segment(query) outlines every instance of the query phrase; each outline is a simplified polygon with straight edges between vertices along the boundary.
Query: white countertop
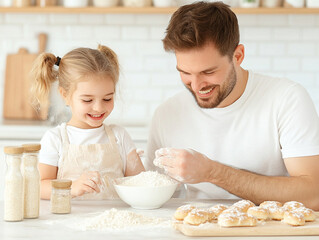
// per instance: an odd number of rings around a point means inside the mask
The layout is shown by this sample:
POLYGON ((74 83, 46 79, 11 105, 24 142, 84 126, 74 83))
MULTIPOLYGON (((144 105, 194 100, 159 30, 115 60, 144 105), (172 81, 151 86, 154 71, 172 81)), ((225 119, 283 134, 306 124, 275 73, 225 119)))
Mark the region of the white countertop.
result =
MULTIPOLYGON (((193 201, 188 201, 181 199, 170 199, 161 209, 149 210, 137 210, 130 207, 120 200, 92 201, 72 201, 72 214, 63 215, 51 214, 50 209, 49 201, 41 200, 40 215, 39 219, 27 219, 20 222, 6 222, 0 219, 0 240, 30 239, 35 240, 51 239, 58 240, 73 239, 80 240, 88 239, 97 240, 101 239, 105 240, 114 239, 134 239, 138 240, 145 239, 193 239, 195 240, 212 239, 203 237, 188 237, 179 232, 169 225, 164 227, 151 229, 151 227, 137 230, 109 231, 82 231, 73 229, 66 225, 66 220, 69 222, 78 217, 88 217, 90 213, 96 213, 115 208, 119 210, 127 210, 148 216, 163 218, 168 220, 172 218, 173 214, 177 207, 187 203, 198 203, 203 204, 203 207, 218 203, 228 203, 225 201, 199 200, 193 201)), ((214 239, 246 239, 284 239, 291 240, 300 239, 318 240, 318 236, 279 236, 277 237, 214 237, 214 239)), ((0 215, 3 220, 3 202, 0 202, 0 215)))

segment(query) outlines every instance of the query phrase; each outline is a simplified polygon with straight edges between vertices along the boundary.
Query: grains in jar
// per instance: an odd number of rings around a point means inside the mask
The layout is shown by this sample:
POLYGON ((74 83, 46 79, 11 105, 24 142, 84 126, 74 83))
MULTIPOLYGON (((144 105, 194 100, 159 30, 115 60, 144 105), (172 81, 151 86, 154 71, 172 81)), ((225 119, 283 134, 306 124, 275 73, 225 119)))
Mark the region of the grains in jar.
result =
POLYGON ((8 146, 4 148, 5 157, 7 165, 7 169, 5 177, 4 205, 4 221, 19 221, 23 220, 24 210, 24 202, 23 183, 23 179, 20 168, 21 166, 21 160, 22 154, 24 150, 23 147, 8 146))
POLYGON ((72 180, 62 179, 51 180, 51 187, 52 185, 51 194, 51 211, 52 213, 63 214, 70 213, 71 211, 71 188, 72 180))
POLYGON ((23 144, 24 150, 22 161, 22 169, 24 189, 24 218, 36 218, 39 216, 40 196, 40 174, 38 168, 38 153, 41 148, 41 144, 23 144))

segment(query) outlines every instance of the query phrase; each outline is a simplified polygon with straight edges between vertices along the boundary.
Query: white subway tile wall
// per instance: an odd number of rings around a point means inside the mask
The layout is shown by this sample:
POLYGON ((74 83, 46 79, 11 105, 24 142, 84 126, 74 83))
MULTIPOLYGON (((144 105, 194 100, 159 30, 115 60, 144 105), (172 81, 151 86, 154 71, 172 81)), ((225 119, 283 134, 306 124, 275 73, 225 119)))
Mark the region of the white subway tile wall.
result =
MULTIPOLYGON (((157 106, 168 98, 184 88, 179 78, 174 55, 163 50, 161 39, 164 37, 165 30, 170 18, 170 14, 29 14, 8 13, 0 15, 0 59, 3 64, 0 65, 0 93, 3 97, 6 54, 17 52, 20 47, 25 47, 31 52, 38 52, 37 33, 44 32, 48 34, 48 40, 47 51, 62 57, 67 52, 76 47, 87 47, 96 48, 98 44, 104 44, 109 46, 117 52, 121 66, 121 74, 115 108, 108 121, 126 125, 147 126, 157 106)), ((319 15, 258 15, 238 15, 241 33, 241 43, 245 44, 246 54, 243 67, 271 75, 287 77, 301 84, 307 89, 319 112, 319 15)), ((65 108, 55 89, 51 97, 52 105, 51 114, 57 122, 62 118, 65 108)), ((3 99, 1 96, 0 101, 0 117, 2 117, 3 99)))

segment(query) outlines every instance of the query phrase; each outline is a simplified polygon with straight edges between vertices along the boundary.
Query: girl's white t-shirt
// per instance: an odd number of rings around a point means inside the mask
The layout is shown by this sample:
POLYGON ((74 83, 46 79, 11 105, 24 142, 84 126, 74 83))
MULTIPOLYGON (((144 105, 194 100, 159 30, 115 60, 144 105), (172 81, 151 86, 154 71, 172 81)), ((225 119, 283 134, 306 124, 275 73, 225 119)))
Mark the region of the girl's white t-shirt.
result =
MULTIPOLYGON (((41 140, 41 149, 39 153, 39 162, 41 163, 59 167, 60 161, 61 163, 63 145, 62 140, 62 131, 65 127, 65 123, 47 131, 44 135, 41 140)), ((105 130, 104 125, 98 128, 88 129, 83 129, 67 125, 66 128, 70 144, 85 145, 101 143, 100 144, 108 143, 109 141, 108 137, 105 130)), ((119 150, 120 155, 123 162, 124 169, 125 169, 127 156, 129 152, 136 148, 134 143, 129 135, 126 130, 122 127, 115 125, 109 125, 114 134, 119 150)))

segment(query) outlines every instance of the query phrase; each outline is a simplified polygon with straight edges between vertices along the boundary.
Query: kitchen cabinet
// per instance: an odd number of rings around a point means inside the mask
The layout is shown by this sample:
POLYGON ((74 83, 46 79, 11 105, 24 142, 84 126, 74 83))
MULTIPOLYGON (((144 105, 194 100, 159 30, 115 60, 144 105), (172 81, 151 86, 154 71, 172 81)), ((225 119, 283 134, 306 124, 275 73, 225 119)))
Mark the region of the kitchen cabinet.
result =
MULTIPOLYGON (((24 13, 39 14, 43 13, 64 14, 171 14, 176 11, 176 7, 161 8, 151 7, 110 7, 102 8, 96 7, 74 8, 66 8, 62 6, 56 6, 54 7, 20 7, 22 8, 14 7, 0 7, 0 13, 24 13)), ((260 7, 258 8, 233 8, 233 11, 237 14, 319 14, 319 8, 285 8, 281 7, 277 8, 266 8, 260 7)))

